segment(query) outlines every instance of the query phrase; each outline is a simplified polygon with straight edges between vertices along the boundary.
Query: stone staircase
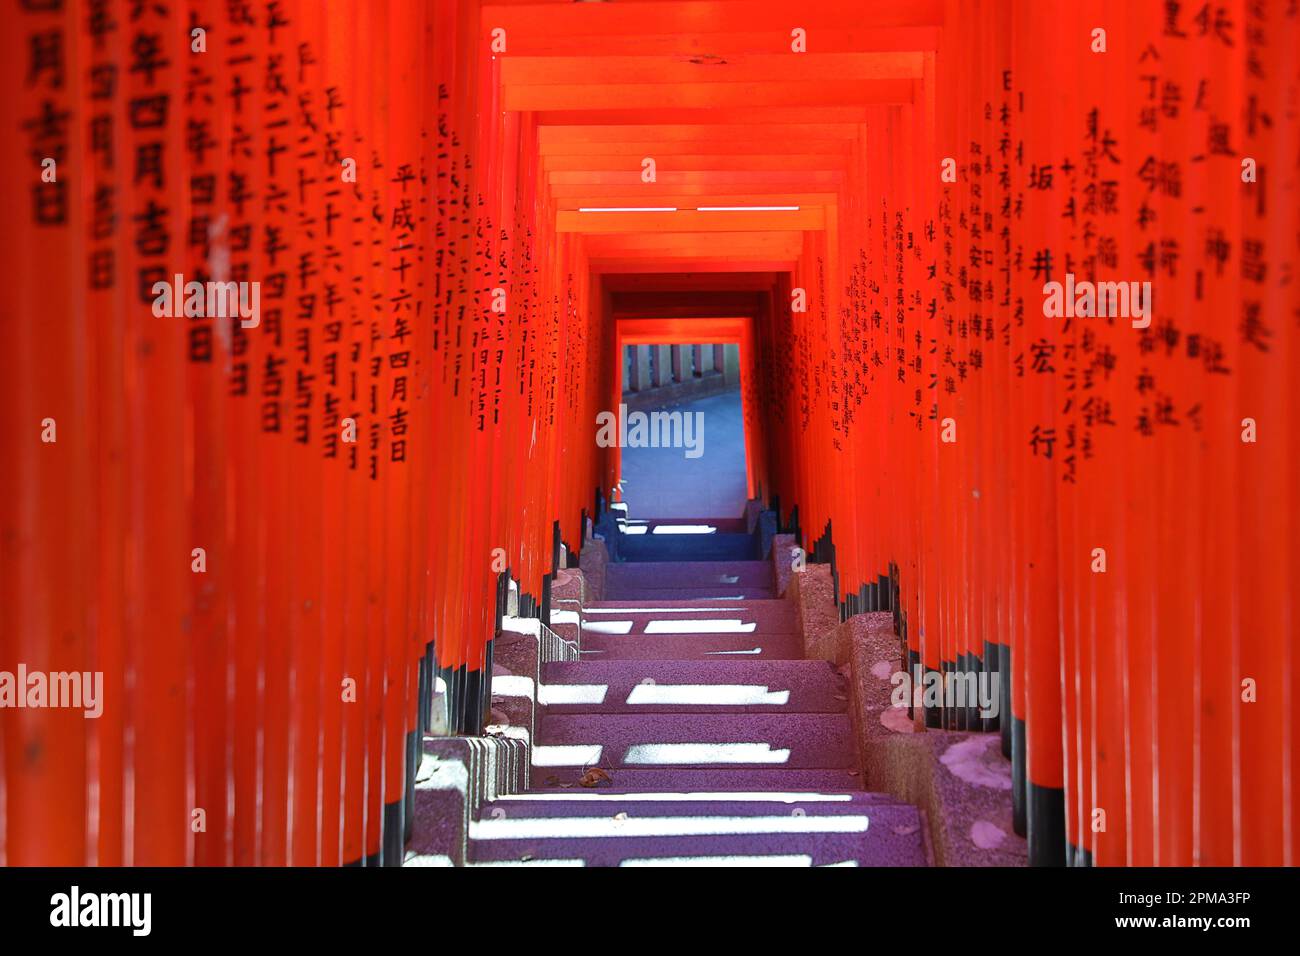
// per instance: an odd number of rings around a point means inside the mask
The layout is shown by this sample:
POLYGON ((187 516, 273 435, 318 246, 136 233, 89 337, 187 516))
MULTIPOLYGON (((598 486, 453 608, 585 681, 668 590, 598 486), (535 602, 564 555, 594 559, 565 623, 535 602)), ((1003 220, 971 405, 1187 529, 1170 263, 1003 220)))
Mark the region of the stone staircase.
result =
POLYGON ((491 799, 470 822, 465 861, 471 865, 926 865, 923 826, 917 808, 863 789, 845 679, 826 661, 804 659, 795 608, 776 596, 770 562, 756 560, 754 538, 713 521, 710 533, 646 533, 622 535, 617 551, 625 560, 608 565, 604 599, 582 609, 582 661, 543 664, 530 791, 491 799))

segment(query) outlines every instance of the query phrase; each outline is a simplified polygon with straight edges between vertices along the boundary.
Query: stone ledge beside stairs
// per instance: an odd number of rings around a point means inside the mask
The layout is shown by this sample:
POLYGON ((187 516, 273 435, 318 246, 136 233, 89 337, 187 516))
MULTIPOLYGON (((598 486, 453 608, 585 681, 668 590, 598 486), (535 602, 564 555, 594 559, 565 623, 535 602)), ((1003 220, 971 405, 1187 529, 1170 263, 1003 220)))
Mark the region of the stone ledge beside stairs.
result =
POLYGON ((417 771, 414 807, 414 835, 407 849, 403 866, 459 866, 464 864, 468 845, 470 821, 475 818, 484 803, 500 795, 521 792, 528 788, 531 748, 527 741, 507 736, 425 737, 421 763, 417 771))
MULTIPOLYGON (((925 730, 918 707, 909 719, 906 707, 893 706, 894 674, 902 670, 901 647, 889 612, 868 612, 839 623, 828 566, 810 564, 805 572, 791 574, 787 595, 798 605, 806 656, 834 662, 848 679, 852 717, 862 759, 865 789, 887 793, 920 809, 926 821, 934 864, 941 866, 1027 866, 1027 841, 1014 833, 1012 823, 1010 762, 1001 754, 999 734, 925 730)), ((773 556, 793 544, 779 541, 773 556)))
MULTIPOLYGON (((611 559, 604 540, 589 535, 583 543, 578 565, 580 571, 577 597, 582 608, 593 602, 602 600, 605 589, 606 569, 611 559)), ((571 590, 566 592, 566 597, 575 597, 571 590)), ((559 583, 558 578, 552 592, 554 602, 555 588, 559 583)))

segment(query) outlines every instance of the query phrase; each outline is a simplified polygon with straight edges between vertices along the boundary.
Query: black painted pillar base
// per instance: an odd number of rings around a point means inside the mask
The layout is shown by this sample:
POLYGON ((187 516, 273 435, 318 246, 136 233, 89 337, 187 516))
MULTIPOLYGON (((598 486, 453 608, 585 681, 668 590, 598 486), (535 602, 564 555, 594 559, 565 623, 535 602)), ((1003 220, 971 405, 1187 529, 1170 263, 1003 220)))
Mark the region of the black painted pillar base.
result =
POLYGON ((1004 644, 998 646, 998 655, 1000 675, 1000 714, 999 727, 1001 738, 1001 749, 1003 756, 1009 759, 1012 757, 1012 725, 1013 721, 1012 708, 1012 652, 1010 646, 1004 644))
POLYGON ((948 698, 947 690, 950 685, 951 677, 957 666, 954 661, 941 661, 938 687, 942 719, 941 726, 947 730, 965 729, 960 726, 958 713, 948 698))
MULTIPOLYGON (((942 670, 926 669, 922 679, 922 696, 925 725, 928 728, 938 729, 943 727, 943 711, 941 706, 932 705, 929 701, 930 697, 929 688, 937 685, 942 690, 942 670)), ((942 702, 940 693, 940 704, 942 702)))
MULTIPOLYGON (((913 680, 920 672, 920 657, 919 652, 909 649, 906 656, 907 666, 907 672, 913 680)), ((915 712, 916 686, 912 686, 908 699, 908 715, 909 719, 915 719, 915 712)))
POLYGON ((1063 788, 1045 787, 1029 782, 1027 792, 1029 865, 1033 866, 1058 867, 1066 865, 1065 805, 1063 788))
POLYGON ((1023 720, 1013 715, 1011 719, 1011 743, 1013 827, 1015 832, 1024 838, 1028 832, 1026 798, 1027 779, 1026 774, 1026 728, 1023 720))
POLYGON ((1068 845, 1067 856, 1067 865, 1079 868, 1090 868, 1094 865, 1092 853, 1086 848, 1077 846, 1072 843, 1068 845))
POLYGON ((420 758, 420 744, 422 737, 418 731, 411 731, 406 736, 406 763, 405 790, 403 808, 403 846, 412 840, 414 833, 414 808, 416 773, 420 758))
POLYGON ((382 822, 380 860, 377 865, 389 867, 400 866, 404 855, 404 841, 403 800, 398 800, 384 805, 382 822))

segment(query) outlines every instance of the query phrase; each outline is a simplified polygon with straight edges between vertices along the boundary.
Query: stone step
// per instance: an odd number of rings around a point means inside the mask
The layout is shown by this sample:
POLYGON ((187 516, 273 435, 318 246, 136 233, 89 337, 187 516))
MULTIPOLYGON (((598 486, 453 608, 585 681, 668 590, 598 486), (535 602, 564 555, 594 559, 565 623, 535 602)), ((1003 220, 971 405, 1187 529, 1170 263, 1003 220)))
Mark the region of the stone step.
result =
POLYGON ((648 600, 671 601, 721 600, 726 601, 776 599, 775 589, 769 587, 732 585, 718 585, 703 587, 651 587, 625 586, 606 582, 606 598, 630 601, 648 600))
POLYGON ((749 534, 717 532, 710 534, 663 534, 653 533, 633 534, 621 533, 616 544, 621 561, 660 562, 730 561, 758 560, 756 539, 749 534))
POLYGON ((808 799, 791 801, 666 799, 654 801, 564 799, 553 801, 498 801, 484 807, 480 818, 470 823, 468 852, 471 863, 559 863, 592 866, 643 865, 821 865, 902 866, 927 864, 920 818, 915 808, 852 793, 847 800, 808 799))
POLYGON ((595 776, 588 781, 596 785, 588 789, 579 783, 583 776, 582 768, 533 768, 531 777, 534 790, 546 792, 587 792, 636 793, 650 791, 671 792, 742 791, 769 791, 783 793, 806 792, 833 792, 858 790, 862 784, 862 776, 854 769, 739 769, 723 767, 704 768, 623 768, 607 771, 608 781, 595 776))
POLYGON ((598 655, 579 662, 543 664, 541 700, 548 713, 674 713, 756 713, 841 713, 847 710, 848 693, 845 681, 828 662, 816 660, 756 660, 733 656, 698 661, 668 660, 625 661, 606 659, 598 655))
POLYGON ((682 534, 701 529, 712 528, 714 533, 748 533, 747 522, 744 517, 724 518, 695 517, 683 518, 651 518, 629 517, 622 522, 623 528, 634 528, 643 527, 647 529, 646 534, 654 534, 658 528, 660 534, 682 534))
POLYGON ((730 633, 609 634, 584 631, 582 641, 582 660, 706 660, 739 658, 750 659, 799 659, 803 657, 802 640, 793 634, 730 633))
POLYGON ((723 601, 714 599, 705 601, 609 600, 593 603, 581 611, 584 624, 617 621, 622 633, 718 632, 797 634, 800 626, 795 608, 788 601, 770 599, 723 601), (710 622, 697 627, 689 626, 690 621, 710 622))
POLYGON ((739 561, 727 562, 699 561, 667 565, 654 562, 628 562, 609 564, 606 574, 606 588, 710 588, 718 590, 762 588, 770 590, 773 586, 772 566, 768 561, 739 561))
POLYGON ((848 714, 607 714, 546 714, 541 718, 532 757, 533 768, 545 775, 548 768, 602 767, 762 767, 856 769, 858 761, 848 714))

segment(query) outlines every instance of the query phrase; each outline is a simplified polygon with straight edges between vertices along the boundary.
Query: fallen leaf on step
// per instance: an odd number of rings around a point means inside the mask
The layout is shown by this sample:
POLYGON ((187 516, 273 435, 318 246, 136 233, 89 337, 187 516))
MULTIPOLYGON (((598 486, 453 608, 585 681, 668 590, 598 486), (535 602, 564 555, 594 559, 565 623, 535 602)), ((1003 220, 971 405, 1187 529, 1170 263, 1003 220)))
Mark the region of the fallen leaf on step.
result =
POLYGON ((848 699, 847 695, 837 694, 832 695, 834 700, 841 701, 847 701, 848 699))
POLYGON ((897 825, 892 828, 894 833, 901 836, 911 835, 919 830, 919 825, 897 825))
POLYGON ((560 783, 559 778, 553 775, 547 777, 544 782, 546 786, 558 786, 560 783))
POLYGON ((593 788, 597 786, 602 782, 611 782, 612 778, 607 772, 599 768, 590 768, 582 777, 578 782, 580 786, 587 788, 593 788))

